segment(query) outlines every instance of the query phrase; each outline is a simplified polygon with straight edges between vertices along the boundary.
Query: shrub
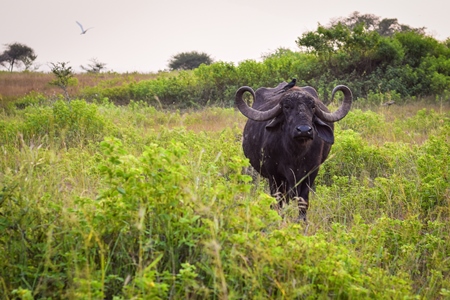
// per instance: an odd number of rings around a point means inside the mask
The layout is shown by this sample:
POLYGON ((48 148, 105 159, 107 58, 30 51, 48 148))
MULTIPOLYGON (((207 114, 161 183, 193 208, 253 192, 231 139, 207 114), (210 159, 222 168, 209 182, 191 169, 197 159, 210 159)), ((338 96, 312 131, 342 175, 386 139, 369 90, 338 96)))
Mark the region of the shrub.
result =
POLYGON ((17 113, 22 121, 16 122, 15 128, 22 135, 24 140, 27 144, 31 143, 36 145, 49 144, 55 144, 66 147, 73 147, 76 145, 86 145, 88 142, 101 140, 107 130, 112 128, 110 124, 99 114, 98 107, 94 104, 89 104, 82 100, 74 100, 69 103, 62 100, 58 100, 50 106, 29 106, 19 113, 17 113))
POLYGON ((419 178, 420 180, 419 191, 421 198, 421 204, 425 214, 429 213, 434 215, 439 214, 449 215, 450 193, 449 179, 450 173, 449 167, 450 163, 449 159, 450 155, 450 141, 447 135, 440 135, 438 136, 433 136, 421 147, 417 161, 419 178))
POLYGON ((17 101, 13 102, 15 107, 19 109, 23 109, 28 106, 34 106, 43 104, 47 102, 47 98, 43 95, 35 92, 32 92, 27 95, 21 98, 17 101))
POLYGON ((333 146, 330 156, 321 169, 323 173, 321 178, 324 179, 326 184, 332 184, 331 174, 340 174, 340 176, 355 177, 361 179, 368 178, 373 179, 381 176, 383 177, 387 175, 387 171, 389 168, 389 161, 385 153, 378 147, 369 145, 360 135, 352 130, 346 130, 344 131, 336 130, 335 133, 337 143, 333 146))

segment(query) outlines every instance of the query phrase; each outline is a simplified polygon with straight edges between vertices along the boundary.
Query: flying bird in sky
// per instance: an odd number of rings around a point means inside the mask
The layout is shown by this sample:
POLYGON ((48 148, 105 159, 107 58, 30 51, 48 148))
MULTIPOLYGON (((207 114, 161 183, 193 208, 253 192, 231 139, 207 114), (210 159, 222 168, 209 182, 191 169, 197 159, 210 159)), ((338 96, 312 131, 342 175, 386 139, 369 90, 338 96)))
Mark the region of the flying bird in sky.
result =
POLYGON ((85 29, 83 28, 82 24, 77 21, 76 22, 79 26, 81 29, 81 34, 85 34, 89 29, 94 28, 92 27, 85 29))

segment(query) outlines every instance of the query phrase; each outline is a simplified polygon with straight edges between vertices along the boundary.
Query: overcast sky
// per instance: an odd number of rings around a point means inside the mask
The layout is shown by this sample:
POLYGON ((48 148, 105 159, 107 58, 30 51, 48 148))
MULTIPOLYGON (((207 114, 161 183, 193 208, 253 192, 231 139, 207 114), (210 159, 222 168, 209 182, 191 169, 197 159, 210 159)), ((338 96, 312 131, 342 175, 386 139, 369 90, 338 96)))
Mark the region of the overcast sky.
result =
POLYGON ((400 23, 415 27, 426 27, 428 33, 440 41, 450 37, 450 1, 438 0, 318 0, 303 1, 299 0, 276 1, 272 0, 186 0, 182 1, 168 0, 0 0, 0 53, 4 51, 4 45, 16 42, 24 44, 32 48, 38 56, 36 62, 41 65, 40 71, 49 72, 49 62, 68 62, 75 70, 80 71, 80 65, 87 66, 93 58, 105 63, 108 70, 119 72, 156 72, 167 68, 168 60, 174 55, 181 52, 196 51, 208 53, 214 60, 236 63, 248 59, 260 60, 261 55, 282 47, 297 50, 296 39, 307 31, 315 31, 318 24, 327 25, 331 19, 348 16, 355 11, 372 14, 384 18, 397 18, 400 23), (92 27, 84 36, 75 21, 82 23, 85 28, 92 27))

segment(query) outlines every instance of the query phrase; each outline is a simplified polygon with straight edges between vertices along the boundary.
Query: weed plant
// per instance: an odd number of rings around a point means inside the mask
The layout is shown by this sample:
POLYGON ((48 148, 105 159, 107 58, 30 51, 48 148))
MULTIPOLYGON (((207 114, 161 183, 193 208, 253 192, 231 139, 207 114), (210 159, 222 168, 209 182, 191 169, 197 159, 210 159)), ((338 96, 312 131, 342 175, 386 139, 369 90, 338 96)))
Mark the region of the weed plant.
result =
POLYGON ((0 299, 345 299, 442 299, 450 297, 450 176, 449 172, 450 142, 450 112, 422 108, 406 116, 387 109, 367 110, 355 109, 335 127, 336 141, 329 158, 321 168, 311 200, 307 224, 294 222, 296 211, 294 204, 278 212, 270 208, 274 201, 269 195, 266 180, 246 174, 249 164, 241 149, 242 129, 246 119, 233 109, 210 108, 194 111, 164 111, 134 100, 129 106, 115 106, 105 99, 94 104, 80 100, 48 102, 30 99, 24 108, 13 107, 0 113, 0 299))

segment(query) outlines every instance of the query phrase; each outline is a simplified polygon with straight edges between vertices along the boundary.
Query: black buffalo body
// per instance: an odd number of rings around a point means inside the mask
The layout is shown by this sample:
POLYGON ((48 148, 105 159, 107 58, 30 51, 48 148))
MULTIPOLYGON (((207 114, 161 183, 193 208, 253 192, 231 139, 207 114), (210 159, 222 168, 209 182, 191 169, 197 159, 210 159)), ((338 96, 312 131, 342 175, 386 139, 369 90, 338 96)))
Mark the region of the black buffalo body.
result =
POLYGON ((250 87, 244 86, 237 91, 235 101, 238 108, 248 119, 243 132, 243 149, 252 166, 264 177, 268 178, 272 195, 277 198, 280 206, 292 199, 297 199, 299 206, 299 219, 306 219, 306 214, 309 204, 309 192, 319 171, 319 166, 326 160, 334 140, 334 122, 344 118, 350 109, 352 101, 352 93, 348 87, 340 85, 333 90, 332 98, 337 91, 342 91, 344 95, 344 101, 337 111, 330 113, 326 106, 319 100, 316 90, 311 87, 294 87, 281 94, 280 93, 286 85, 285 81, 274 88, 260 88, 255 92, 250 87), (254 100, 252 107, 248 106, 242 97, 245 92, 251 93, 254 100))

